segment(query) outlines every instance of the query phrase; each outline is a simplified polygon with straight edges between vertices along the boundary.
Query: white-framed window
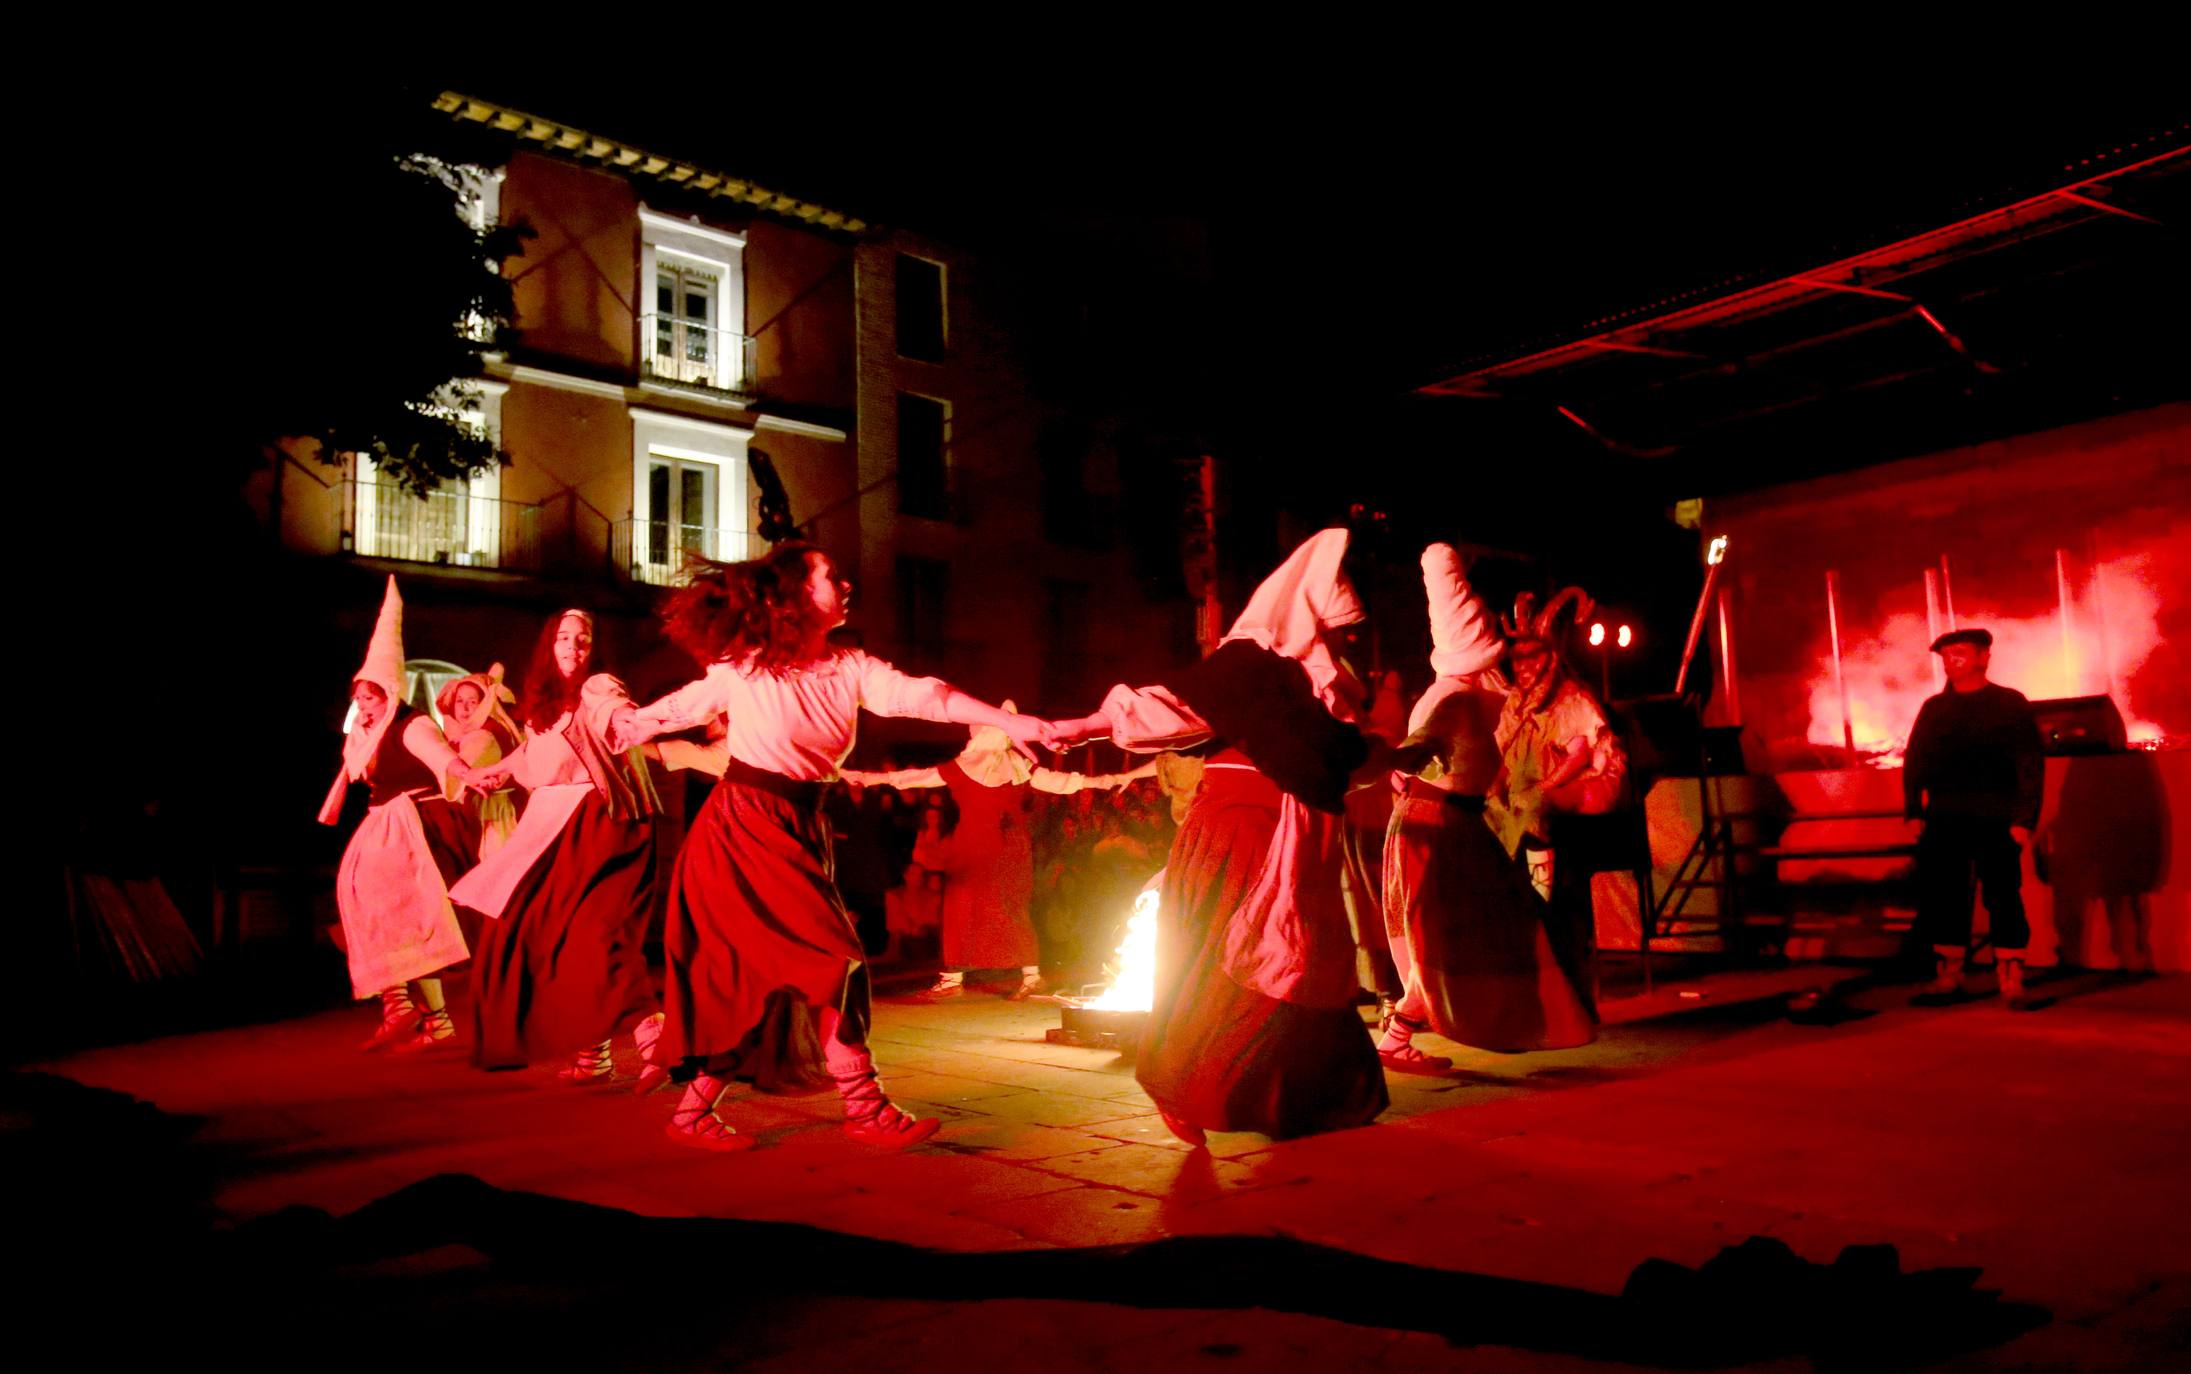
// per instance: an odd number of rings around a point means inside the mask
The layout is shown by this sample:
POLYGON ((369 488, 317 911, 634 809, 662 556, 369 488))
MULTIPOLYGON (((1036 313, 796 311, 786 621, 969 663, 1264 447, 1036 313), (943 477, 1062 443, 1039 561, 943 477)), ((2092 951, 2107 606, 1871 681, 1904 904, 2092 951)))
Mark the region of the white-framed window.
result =
MULTIPOLYGON (((421 500, 383 478, 369 453, 356 456, 349 516, 351 550, 358 555, 466 567, 504 567, 518 554, 516 534, 501 498, 499 468, 447 482, 421 500)), ((454 413, 484 436, 499 442, 502 400, 508 385, 492 379, 478 379, 465 384, 471 394, 453 406, 454 413)))
POLYGON ((672 582, 690 553, 732 562, 750 556, 746 459, 751 430, 661 413, 634 410, 633 513, 616 540, 620 562, 635 580, 662 586, 672 582))
POLYGON ((658 384, 740 394, 751 393, 755 350, 744 334, 743 237, 641 208, 642 235, 640 273, 644 303, 639 333, 641 374, 644 379, 658 384))

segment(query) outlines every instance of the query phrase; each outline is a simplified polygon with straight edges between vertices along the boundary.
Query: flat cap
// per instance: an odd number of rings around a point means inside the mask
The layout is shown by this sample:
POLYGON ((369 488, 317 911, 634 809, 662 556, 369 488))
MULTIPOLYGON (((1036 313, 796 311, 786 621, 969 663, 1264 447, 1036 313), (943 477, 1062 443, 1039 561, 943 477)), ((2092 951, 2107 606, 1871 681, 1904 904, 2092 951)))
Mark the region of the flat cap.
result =
POLYGON ((1981 628, 1955 630, 1941 635, 1931 643, 1931 652, 1938 653, 1948 646, 1960 644, 1969 644, 1981 649, 1991 650, 1992 636, 1988 630, 1981 628))

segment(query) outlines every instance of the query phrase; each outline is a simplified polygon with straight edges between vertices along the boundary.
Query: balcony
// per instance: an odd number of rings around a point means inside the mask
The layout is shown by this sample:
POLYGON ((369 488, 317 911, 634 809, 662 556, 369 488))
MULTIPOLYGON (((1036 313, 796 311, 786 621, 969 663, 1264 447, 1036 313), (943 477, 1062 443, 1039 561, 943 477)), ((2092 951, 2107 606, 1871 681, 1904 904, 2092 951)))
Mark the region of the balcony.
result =
POLYGON ((438 491, 421 498, 390 483, 346 480, 339 509, 338 548, 353 555, 468 568, 534 571, 538 566, 538 506, 479 495, 463 487, 438 491))
POLYGON ((628 519, 612 525, 611 560, 620 573, 636 582, 656 586, 671 586, 690 552, 721 561, 741 561, 752 557, 755 537, 749 532, 661 521, 628 519))
POLYGON ((752 337, 669 316, 650 314, 641 318, 641 370, 644 381, 708 393, 749 397, 754 394, 757 368, 757 341, 752 337))

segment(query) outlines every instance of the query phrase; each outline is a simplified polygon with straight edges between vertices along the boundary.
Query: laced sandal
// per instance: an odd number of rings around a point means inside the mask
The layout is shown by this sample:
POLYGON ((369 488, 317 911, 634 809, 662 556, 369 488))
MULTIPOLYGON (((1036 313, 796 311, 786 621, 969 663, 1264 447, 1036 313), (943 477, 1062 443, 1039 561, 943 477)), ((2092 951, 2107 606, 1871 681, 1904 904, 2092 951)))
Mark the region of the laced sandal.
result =
POLYGON ((1415 1035, 1428 1028, 1428 1023, 1395 1011, 1389 1020, 1376 1046, 1377 1056, 1386 1067, 1398 1072, 1425 1075, 1441 1075, 1453 1068, 1450 1058, 1427 1055, 1413 1047, 1412 1040, 1415 1035))
POLYGON ((1184 1143, 1196 1148, 1207 1147, 1207 1134, 1202 1128, 1184 1120, 1160 1108, 1159 1113, 1160 1119, 1171 1134, 1184 1143))
POLYGON ((1427 1055, 1406 1042, 1390 1048, 1381 1043, 1377 1049, 1378 1058, 1388 1068, 1397 1072, 1435 1076, 1447 1074, 1453 1068, 1453 1061, 1447 1057, 1427 1055))
POLYGON ((922 1002, 933 1003, 959 999, 965 995, 965 987, 963 979, 939 977, 936 982, 927 988, 913 994, 911 999, 922 1002))
POLYGON ((667 1069, 657 1063, 657 1048, 666 1026, 666 1013, 657 1012, 639 1022, 632 1033, 643 1065, 633 1089, 634 1096, 647 1097, 668 1083, 669 1077, 667 1069))
POLYGON ((719 1153, 741 1152, 753 1148, 757 1142, 751 1137, 739 1133, 719 1116, 716 1108, 728 1090, 727 1085, 703 1105, 695 1105, 689 1091, 686 1099, 680 1102, 664 1129, 665 1136, 674 1143, 690 1148, 719 1153))
POLYGON ((844 1133, 853 1140, 892 1149, 906 1149, 922 1143, 936 1134, 941 1124, 939 1119, 914 1117, 885 1100, 877 1111, 860 1120, 846 1119, 844 1133))
POLYGON ((1023 1002, 1036 995, 1048 991, 1050 985, 1038 974, 1036 975, 1024 975, 1016 988, 1005 995, 1005 1000, 1015 1002, 1023 1002))
POLYGON ((885 1095, 870 1059, 863 1067, 843 1072, 831 1071, 846 1113, 844 1133, 854 1140, 893 1149, 908 1149, 932 1137, 940 1128, 941 1120, 916 1118, 893 1105, 885 1095))
POLYGON ((598 1045, 579 1052, 571 1064, 558 1071, 557 1076, 561 1081, 582 1086, 608 1081, 612 1070, 611 1043, 605 1040, 598 1045))
POLYGON ((411 1000, 407 988, 383 990, 380 996, 382 1020, 375 1032, 358 1046, 360 1052, 374 1052, 403 1041, 416 1034, 420 1028, 420 1016, 411 1000))
POLYGON ((394 1045, 392 1052, 406 1055, 424 1053, 441 1047, 453 1041, 455 1037, 453 1017, 448 1008, 442 1007, 424 1013, 414 1034, 394 1045))

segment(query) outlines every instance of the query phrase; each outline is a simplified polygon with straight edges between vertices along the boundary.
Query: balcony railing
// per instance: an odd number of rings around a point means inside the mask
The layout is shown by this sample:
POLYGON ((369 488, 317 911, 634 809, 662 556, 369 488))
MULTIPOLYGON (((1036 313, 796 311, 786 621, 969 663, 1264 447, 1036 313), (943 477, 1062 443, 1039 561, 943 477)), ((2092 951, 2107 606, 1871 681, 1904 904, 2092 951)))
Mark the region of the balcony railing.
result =
POLYGON ((749 532, 662 521, 627 519, 612 526, 611 559, 618 570, 633 581, 662 587, 673 583, 691 553, 722 561, 739 561, 752 557, 753 536, 749 532))
POLYGON ((339 515, 338 546, 346 552, 364 556, 461 567, 530 571, 538 567, 538 506, 482 496, 465 489, 439 490, 421 499, 390 483, 346 480, 339 515))
POLYGON ((655 382, 730 394, 752 395, 757 368, 757 341, 752 337, 668 316, 649 314, 641 319, 641 364, 644 377, 655 382))

